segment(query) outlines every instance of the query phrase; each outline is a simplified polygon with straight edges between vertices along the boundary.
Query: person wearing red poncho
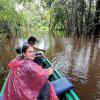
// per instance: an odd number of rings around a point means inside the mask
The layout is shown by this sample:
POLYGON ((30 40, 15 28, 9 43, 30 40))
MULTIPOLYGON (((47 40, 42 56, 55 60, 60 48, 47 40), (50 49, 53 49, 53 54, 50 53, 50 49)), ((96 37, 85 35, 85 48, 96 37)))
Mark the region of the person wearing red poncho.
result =
POLYGON ((53 71, 53 69, 52 68, 46 69, 44 69, 39 65, 34 62, 33 61, 35 57, 34 49, 30 46, 23 46, 22 51, 22 53, 23 57, 21 58, 16 58, 11 61, 8 65, 9 66, 11 71, 8 79, 6 87, 4 93, 4 100, 54 100, 58 100, 58 97, 57 97, 55 92, 52 86, 48 80, 49 75, 51 75, 53 71), (41 89, 42 91, 44 87, 44 92, 46 87, 49 87, 50 86, 48 95, 41 96, 41 89), (48 84, 49 84, 49 86, 44 86, 48 84), (42 96, 42 99, 41 98, 42 96))

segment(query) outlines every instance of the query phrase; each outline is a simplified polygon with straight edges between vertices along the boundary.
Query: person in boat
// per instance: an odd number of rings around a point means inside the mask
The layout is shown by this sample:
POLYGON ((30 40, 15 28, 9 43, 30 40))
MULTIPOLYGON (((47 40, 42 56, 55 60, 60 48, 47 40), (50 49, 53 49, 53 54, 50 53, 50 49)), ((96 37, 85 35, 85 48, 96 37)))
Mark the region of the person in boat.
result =
POLYGON ((35 59, 35 52, 33 47, 28 45, 24 45, 26 46, 23 46, 22 51, 22 57, 20 58, 16 58, 11 61, 10 62, 8 65, 9 66, 11 71, 10 72, 10 73, 6 86, 4 93, 4 100, 58 100, 58 97, 57 97, 55 92, 51 84, 48 80, 48 77, 53 73, 53 69, 51 68, 47 69, 43 69, 41 66, 34 62, 33 61, 34 57, 35 59))
MULTIPOLYGON (((24 41, 22 45, 23 46, 21 46, 17 48, 16 47, 16 52, 19 54, 21 54, 22 48, 24 45, 28 45, 31 46, 36 50, 42 51, 45 52, 45 49, 37 48, 39 47, 34 46, 38 40, 33 36, 30 36, 27 41, 24 41)), ((37 55, 34 60, 36 63, 42 66, 43 66, 43 60, 41 56, 42 55, 37 55)))
POLYGON ((22 45, 20 47, 16 48, 16 52, 19 54, 21 54, 21 50, 24 45, 28 45, 32 46, 35 50, 37 50, 45 52, 45 49, 42 49, 35 46, 36 42, 38 42, 38 41, 34 36, 30 36, 27 41, 24 41, 22 45))

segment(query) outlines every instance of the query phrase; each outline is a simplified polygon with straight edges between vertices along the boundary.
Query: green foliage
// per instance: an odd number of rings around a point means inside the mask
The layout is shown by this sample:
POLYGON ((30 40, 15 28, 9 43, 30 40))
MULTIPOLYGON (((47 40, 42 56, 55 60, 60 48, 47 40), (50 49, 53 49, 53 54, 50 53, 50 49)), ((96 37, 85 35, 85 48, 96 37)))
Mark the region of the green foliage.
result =
POLYGON ((44 8, 35 2, 36 1, 30 0, 9 0, 9 2, 6 0, 0 0, 0 32, 3 33, 7 33, 7 34, 15 36, 21 33, 21 34, 24 33, 31 33, 29 34, 33 33, 34 29, 36 32, 37 30, 44 31, 48 31, 49 19, 49 15, 47 10, 43 9, 44 8), (20 8, 21 5, 22 8, 20 8), (17 10, 16 8, 17 6, 17 10), (19 7, 19 10, 18 8, 19 7))
POLYGON ((96 9, 95 3, 91 0, 87 1, 87 0, 49 0, 0 0, 0 33, 6 33, 9 35, 16 36, 22 34, 20 35, 26 34, 26 35, 30 33, 31 34, 32 34, 34 30, 36 33, 41 32, 48 32, 46 31, 52 32, 54 36, 59 36, 62 34, 68 34, 74 32, 72 33, 78 32, 76 33, 81 34, 84 32, 85 34, 92 29, 94 29, 96 23, 94 23, 94 21, 95 13, 99 13, 100 11, 99 9, 96 9), (56 32, 54 31, 62 31, 60 35, 56 32))
POLYGON ((56 0, 53 5, 52 7, 51 16, 51 23, 50 28, 51 26, 51 31, 58 30, 62 30, 62 31, 66 30, 66 32, 69 32, 70 31, 70 27, 67 22, 72 18, 70 16, 72 15, 71 8, 71 2, 69 1, 64 0, 66 1, 58 0, 56 0))
POLYGON ((23 3, 24 4, 27 2, 32 2, 32 0, 17 0, 15 1, 19 4, 23 3))
POLYGON ((47 7, 51 7, 55 0, 44 0, 45 4, 46 2, 47 7))
MULTIPOLYGON (((46 2, 48 9, 49 7, 50 17, 50 32, 54 34, 54 33, 57 34, 53 31, 61 30, 59 31, 66 31, 66 34, 71 33, 75 33, 79 36, 84 33, 84 34, 88 34, 90 32, 91 34, 91 31, 95 30, 95 22, 96 16, 100 15, 100 10, 99 12, 100 5, 99 0, 96 1, 92 0, 43 0, 46 2), (96 9, 97 8, 99 9, 96 9)), ((100 25, 100 22, 98 22, 99 23, 100 25)), ((98 18, 99 20, 99 17, 98 18)))

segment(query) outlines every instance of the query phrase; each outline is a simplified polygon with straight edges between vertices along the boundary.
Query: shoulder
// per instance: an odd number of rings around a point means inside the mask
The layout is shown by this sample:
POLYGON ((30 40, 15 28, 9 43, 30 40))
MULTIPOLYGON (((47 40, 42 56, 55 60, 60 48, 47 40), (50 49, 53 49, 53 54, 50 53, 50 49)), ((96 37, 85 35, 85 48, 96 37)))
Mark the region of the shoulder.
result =
POLYGON ((19 67, 21 64, 19 60, 20 59, 14 58, 16 59, 11 60, 9 64, 8 65, 10 68, 19 67))
POLYGON ((28 41, 27 40, 23 42, 23 46, 28 44, 28 41))

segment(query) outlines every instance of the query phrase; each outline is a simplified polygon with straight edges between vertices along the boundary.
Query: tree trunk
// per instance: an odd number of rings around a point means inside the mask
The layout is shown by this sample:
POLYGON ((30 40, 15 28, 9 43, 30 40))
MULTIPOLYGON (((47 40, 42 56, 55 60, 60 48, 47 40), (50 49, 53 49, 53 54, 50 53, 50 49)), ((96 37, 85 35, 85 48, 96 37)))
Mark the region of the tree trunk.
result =
POLYGON ((100 34, 100 24, 99 20, 100 10, 100 0, 96 0, 96 7, 95 18, 94 22, 95 24, 95 28, 94 35, 96 35, 96 36, 100 34))
POLYGON ((89 34, 89 31, 90 27, 89 29, 90 19, 91 13, 91 9, 92 1, 94 0, 90 0, 89 3, 89 8, 87 18, 86 22, 87 28, 87 34, 89 34))
POLYGON ((73 18, 74 30, 75 34, 79 37, 79 31, 78 24, 78 20, 77 7, 78 0, 72 0, 72 4, 73 8, 72 7, 73 11, 73 18))

